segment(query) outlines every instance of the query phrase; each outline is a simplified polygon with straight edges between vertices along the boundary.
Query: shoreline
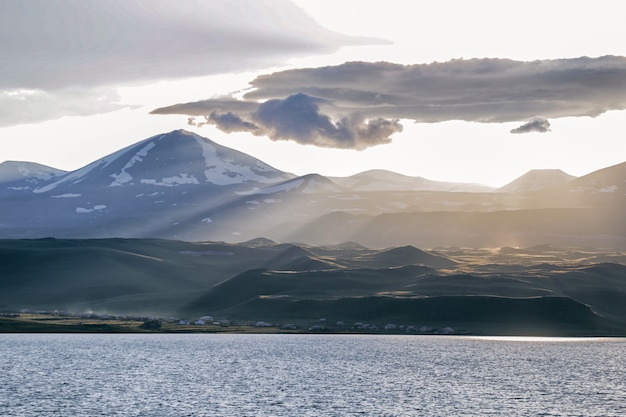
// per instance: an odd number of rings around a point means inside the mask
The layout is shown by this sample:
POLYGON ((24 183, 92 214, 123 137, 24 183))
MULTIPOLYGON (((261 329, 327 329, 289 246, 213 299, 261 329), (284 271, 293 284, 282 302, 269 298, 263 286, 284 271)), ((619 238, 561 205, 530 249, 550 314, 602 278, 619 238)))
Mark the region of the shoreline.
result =
POLYGON ((487 325, 475 330, 444 328, 415 329, 411 326, 403 326, 391 327, 371 325, 369 329, 357 328, 345 325, 321 325, 291 324, 285 325, 264 323, 260 325, 247 322, 232 322, 226 325, 218 322, 207 324, 181 324, 177 322, 159 319, 119 318, 104 319, 100 318, 88 318, 77 316, 56 316, 49 314, 3 314, 0 318, 0 334, 18 333, 61 334, 232 334, 305 334, 368 335, 447 336, 500 337, 549 337, 564 338, 568 337, 583 338, 626 338, 626 332, 606 329, 561 329, 557 331, 549 331, 545 329, 534 331, 530 327, 522 328, 494 326, 490 332, 487 325))

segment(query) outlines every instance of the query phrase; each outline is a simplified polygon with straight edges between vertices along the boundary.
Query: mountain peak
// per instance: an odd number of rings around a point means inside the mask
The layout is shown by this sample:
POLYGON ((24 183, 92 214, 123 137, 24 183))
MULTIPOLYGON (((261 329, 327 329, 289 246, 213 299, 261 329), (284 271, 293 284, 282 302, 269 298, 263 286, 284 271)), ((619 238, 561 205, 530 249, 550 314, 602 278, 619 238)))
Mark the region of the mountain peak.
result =
POLYGON ((343 187, 348 188, 354 191, 429 191, 472 192, 485 192, 492 191, 493 188, 478 184, 435 181, 418 176, 413 177, 387 170, 381 169, 371 169, 373 170, 364 171, 348 177, 330 177, 333 181, 343 187))
POLYGON ((19 161, 6 161, 1 163, 0 164, 0 183, 11 182, 21 180, 32 180, 32 182, 48 180, 66 173, 66 172, 55 168, 31 162, 19 161))
POLYGON ((290 175, 276 169, 255 158, 233 149, 225 147, 194 133, 181 129, 153 136, 105 157, 40 188, 35 192, 47 192, 60 186, 85 185, 107 185, 111 187, 142 186, 171 187, 175 186, 209 184, 221 186, 248 183, 272 184, 290 178, 290 175))
POLYGON ((581 177, 577 178, 568 184, 570 191, 579 193, 585 191, 609 195, 626 195, 626 162, 624 162, 595 171, 581 177))
POLYGON ((519 193, 539 191, 544 189, 562 185, 576 178, 576 177, 566 173, 559 169, 533 169, 524 174, 506 185, 497 189, 496 192, 519 193))

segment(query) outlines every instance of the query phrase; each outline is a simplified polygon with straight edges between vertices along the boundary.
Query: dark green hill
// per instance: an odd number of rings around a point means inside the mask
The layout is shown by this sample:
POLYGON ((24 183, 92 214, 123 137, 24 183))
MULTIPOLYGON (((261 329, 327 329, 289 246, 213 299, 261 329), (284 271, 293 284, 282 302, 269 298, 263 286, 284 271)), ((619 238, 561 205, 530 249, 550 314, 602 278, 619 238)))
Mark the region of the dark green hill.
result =
POLYGON ((270 320, 278 320, 285 316, 300 320, 314 320, 324 316, 330 323, 336 320, 363 321, 378 323, 398 323, 439 327, 452 326, 456 329, 468 329, 477 334, 518 335, 606 335, 623 334, 624 327, 606 320, 596 314, 588 307, 571 299, 560 297, 510 298, 477 296, 473 297, 451 296, 422 298, 364 297, 354 298, 344 298, 337 300, 292 300, 281 298, 258 298, 236 308, 238 313, 270 320))
POLYGON ((207 315, 237 320, 315 320, 322 317, 335 320, 394 322, 407 325, 450 326, 476 332, 506 334, 552 333, 557 334, 626 334, 626 266, 616 263, 590 263, 593 258, 623 259, 623 253, 586 252, 543 246, 528 250, 469 250, 457 248, 447 252, 444 247, 434 254, 410 246, 376 250, 354 245, 347 247, 320 247, 273 243, 269 241, 238 244, 211 242, 194 243, 163 240, 118 239, 69 240, 59 239, 0 240, 0 311, 39 310, 192 317, 207 315), (577 254, 571 257, 551 256, 549 263, 545 262, 547 252, 577 254))
POLYGON ((443 256, 435 255, 426 252, 409 245, 401 247, 392 248, 361 256, 358 260, 378 265, 387 266, 399 266, 415 264, 428 266, 434 268, 440 268, 444 269, 457 267, 457 263, 443 256))
POLYGON ((268 251, 235 245, 192 243, 158 240, 112 239, 77 240, 44 239, 40 240, 0 240, 0 309, 6 310, 33 309, 113 312, 126 313, 173 314, 197 292, 229 278, 243 270, 256 267, 267 261, 270 255, 268 251))

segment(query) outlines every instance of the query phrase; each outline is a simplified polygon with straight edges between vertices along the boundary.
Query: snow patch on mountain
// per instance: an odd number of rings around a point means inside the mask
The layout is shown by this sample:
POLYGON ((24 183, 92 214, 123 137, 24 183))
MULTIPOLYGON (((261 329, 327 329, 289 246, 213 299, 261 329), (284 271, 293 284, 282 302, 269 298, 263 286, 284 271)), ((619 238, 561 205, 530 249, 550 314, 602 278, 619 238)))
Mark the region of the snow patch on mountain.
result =
POLYGON ((190 134, 197 142, 201 146, 202 154, 206 164, 205 175, 207 182, 219 185, 225 185, 238 184, 248 182, 271 183, 276 182, 277 178, 272 178, 267 175, 276 171, 276 170, 258 160, 254 160, 254 165, 244 165, 237 163, 236 158, 226 155, 221 152, 211 143, 205 139, 189 132, 182 131, 182 134, 190 134))
POLYGON ((169 187, 188 184, 200 184, 196 177, 182 172, 179 176, 174 176, 163 178, 160 182, 155 179, 144 179, 140 180, 140 183, 150 185, 165 186, 169 187))
POLYGON ((614 185, 609 186, 603 187, 599 189, 599 192, 604 192, 602 193, 609 192, 615 192, 618 188, 618 186, 614 185))
POLYGON ((337 187, 335 186, 327 180, 325 181, 321 181, 314 179, 310 179, 303 188, 302 191, 304 193, 313 193, 322 191, 337 192, 342 191, 337 187))
POLYGON ((105 205, 94 205, 93 208, 90 209, 82 207, 78 207, 75 209, 76 213, 90 213, 96 211, 101 211, 105 209, 106 209, 107 206, 105 205))
POLYGON ((32 182, 46 181, 64 174, 67 172, 61 170, 32 162, 14 161, 6 161, 0 164, 0 183, 5 182, 10 182, 18 180, 26 180, 32 182))
POLYGON ((251 190, 237 192, 237 194, 242 195, 264 195, 277 193, 282 192, 287 192, 297 188, 304 182, 304 178, 290 181, 277 185, 262 189, 255 187, 251 190))
POLYGON ((49 196, 52 198, 76 198, 82 196, 82 194, 74 193, 67 193, 65 194, 49 196))
POLYGON ((240 195, 265 195, 286 192, 290 192, 294 190, 298 190, 302 193, 307 194, 331 192, 341 192, 342 190, 329 180, 317 174, 310 174, 283 182, 279 184, 260 189, 256 186, 250 190, 236 192, 240 195))
POLYGON ((35 194, 48 192, 56 188, 60 185, 70 182, 79 183, 84 175, 85 175, 97 166, 96 164, 92 164, 78 170, 70 173, 64 176, 59 180, 33 190, 35 194))
MULTIPOLYGON (((147 155, 150 150, 155 147, 155 142, 150 142, 139 150, 127 163, 121 170, 120 174, 113 174, 109 175, 115 180, 109 186, 120 186, 131 181, 132 181, 133 177, 126 171, 131 168, 137 163, 142 162, 147 155)), ((108 162, 105 167, 111 163, 108 162)))

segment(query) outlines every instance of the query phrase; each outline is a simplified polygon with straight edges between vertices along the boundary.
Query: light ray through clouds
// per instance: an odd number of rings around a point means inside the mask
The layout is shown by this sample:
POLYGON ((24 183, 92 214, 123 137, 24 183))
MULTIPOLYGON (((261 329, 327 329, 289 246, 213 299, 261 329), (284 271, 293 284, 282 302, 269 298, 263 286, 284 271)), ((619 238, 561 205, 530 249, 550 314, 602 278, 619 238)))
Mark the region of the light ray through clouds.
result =
POLYGON ((621 5, 611 0, 597 0, 592 6, 582 3, 531 0, 510 4, 495 0, 423 2, 418 9, 404 0, 343 0, 336 2, 305 0, 215 0, 211 1, 127 0, 90 1, 76 0, 0 0, 0 160, 32 161, 67 170, 79 168, 107 154, 153 135, 183 127, 256 157, 280 169, 298 174, 348 175, 371 169, 384 169, 437 180, 502 185, 533 168, 558 168, 578 176, 623 161, 626 149, 621 133, 625 127, 623 65, 626 47, 621 5), (150 115, 149 111, 166 108, 172 115, 150 115))

